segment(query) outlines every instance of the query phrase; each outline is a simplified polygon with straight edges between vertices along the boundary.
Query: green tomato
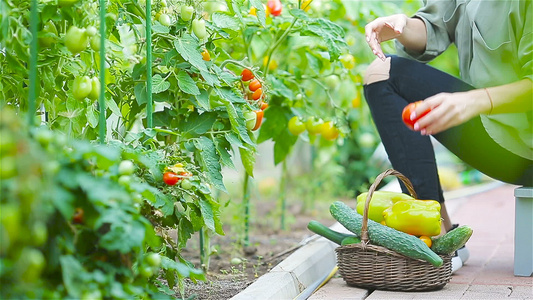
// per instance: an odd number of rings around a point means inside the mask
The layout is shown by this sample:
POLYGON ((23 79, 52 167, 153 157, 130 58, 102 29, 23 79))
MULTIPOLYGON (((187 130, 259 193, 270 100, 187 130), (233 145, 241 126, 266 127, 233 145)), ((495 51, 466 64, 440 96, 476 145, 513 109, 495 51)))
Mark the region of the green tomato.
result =
POLYGON ((182 188, 186 190, 190 190, 192 187, 193 186, 190 180, 186 178, 184 178, 183 180, 182 178, 181 184, 180 182, 181 188, 182 188))
POLYGON ((65 36, 65 45, 70 52, 74 54, 77 54, 86 49, 89 42, 89 36, 85 29, 81 29, 75 26, 71 26, 68 30, 65 36))
POLYGON ((149 278, 153 276, 153 271, 152 267, 148 266, 144 266, 139 269, 139 274, 144 278, 149 278))
POLYGON ((119 177, 118 182, 121 185, 125 187, 128 187, 131 181, 131 176, 127 175, 123 175, 119 177))
POLYGON ((39 38, 39 42, 42 47, 49 47, 54 43, 57 36, 58 36, 58 32, 56 27, 52 20, 50 20, 44 24, 42 30, 45 35, 47 36, 39 38))
POLYGON ((315 117, 311 117, 305 122, 305 126, 309 134, 314 135, 321 133, 323 121, 320 119, 315 117))
POLYGON ((292 134, 297 136, 306 130, 306 125, 302 122, 298 116, 294 116, 289 120, 288 124, 288 128, 291 133, 292 134))
POLYGON ((129 160, 123 160, 119 165, 118 169, 119 175, 130 175, 134 173, 135 169, 135 165, 129 160))
POLYGON ((249 111, 244 114, 244 115, 246 123, 246 126, 248 130, 252 130, 255 127, 257 115, 252 111, 249 111))
POLYGON ((92 26, 88 26, 86 29, 86 32, 88 36, 92 37, 96 35, 97 33, 98 32, 96 27, 92 26))
POLYGON ((204 39, 207 35, 205 23, 206 22, 202 19, 194 19, 192 22, 192 28, 194 33, 200 40, 204 39))
POLYGON ((100 82, 98 78, 97 77, 93 77, 91 80, 91 90, 88 96, 89 99, 96 100, 100 97, 100 82))
POLYGON ((358 142, 361 147, 365 148, 369 148, 375 145, 375 139, 374 135, 368 132, 364 132, 366 133, 362 133, 358 138, 358 142))
POLYGON ((87 76, 79 76, 74 79, 74 80, 72 88, 72 93, 75 99, 80 100, 81 100, 88 96, 91 92, 92 88, 92 84, 91 79, 87 76))
POLYGON ((332 90, 336 89, 338 86, 340 82, 339 79, 339 77, 335 75, 330 75, 325 78, 326 85, 332 90))
POLYGON ((53 139, 53 134, 49 129, 45 128, 40 128, 36 130, 35 136, 36 140, 44 147, 47 147, 53 139))
POLYGON ((91 36, 90 43, 91 49, 93 49, 95 51, 100 51, 101 44, 100 35, 99 36, 98 34, 92 37, 91 36))
POLYGON ((181 16, 182 20, 187 21, 191 20, 194 12, 194 8, 191 6, 187 6, 185 5, 181 7, 181 16))
POLYGON ((353 69, 355 66, 355 59, 353 55, 348 53, 341 56, 340 59, 341 62, 345 69, 353 69))
POLYGON ((171 25, 171 21, 170 17, 166 14, 161 14, 159 17, 159 21, 162 25, 167 26, 167 27, 171 25))
POLYGON ((42 222, 35 222, 32 227, 32 231, 31 235, 33 244, 35 246, 40 246, 44 244, 46 242, 48 234, 46 225, 42 222))
POLYGON ((24 281, 29 282, 33 282, 38 279, 45 265, 45 258, 43 254, 38 250, 30 248, 23 249, 18 262, 17 263, 21 271, 21 277, 24 281))
POLYGON ((161 263, 161 256, 157 253, 151 253, 147 255, 145 259, 146 259, 146 263, 150 266, 155 268, 159 268, 161 263))
POLYGON ((16 163, 14 158, 10 157, 4 157, 0 158, 0 179, 8 179, 16 176, 17 174, 17 168, 16 163))

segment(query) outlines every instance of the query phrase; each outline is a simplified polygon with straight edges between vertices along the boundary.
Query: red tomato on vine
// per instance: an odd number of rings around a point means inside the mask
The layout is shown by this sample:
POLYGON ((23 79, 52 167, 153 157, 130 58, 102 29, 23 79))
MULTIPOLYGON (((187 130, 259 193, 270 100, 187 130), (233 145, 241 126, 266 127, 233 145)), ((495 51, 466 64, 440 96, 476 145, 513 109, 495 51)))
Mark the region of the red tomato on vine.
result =
POLYGON ((264 114, 265 113, 261 110, 255 110, 254 112, 256 115, 256 121, 255 125, 252 129, 252 131, 258 130, 260 126, 261 126, 264 114))
POLYGON ((249 87, 250 91, 255 91, 260 88, 261 88, 262 85, 261 84, 258 79, 254 79, 250 82, 249 87))
POLYGON ((252 95, 252 99, 255 100, 257 100, 261 98, 262 94, 262 90, 263 89, 260 88, 256 89, 252 95))
POLYGON ((280 0, 269 0, 267 3, 267 7, 270 14, 274 16, 278 16, 281 14, 282 10, 282 5, 280 0))
POLYGON ((182 178, 173 172, 165 172, 163 175, 163 181, 168 185, 174 185, 179 182, 179 180, 182 178))
POLYGON ((243 69, 243 71, 241 73, 241 77, 242 81, 248 81, 254 78, 254 76, 252 72, 248 69, 243 69))

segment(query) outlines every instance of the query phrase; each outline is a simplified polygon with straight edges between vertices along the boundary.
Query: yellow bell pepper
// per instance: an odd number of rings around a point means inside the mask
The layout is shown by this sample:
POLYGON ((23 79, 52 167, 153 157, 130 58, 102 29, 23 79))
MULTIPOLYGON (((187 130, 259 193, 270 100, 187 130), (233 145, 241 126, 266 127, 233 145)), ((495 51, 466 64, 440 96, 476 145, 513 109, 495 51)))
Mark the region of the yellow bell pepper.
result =
POLYGON ((390 207, 383 211, 383 215, 386 225, 397 230, 416 236, 434 236, 440 234, 441 226, 440 203, 434 200, 402 200, 396 202, 390 207))
MULTIPOLYGON (((403 193, 387 191, 375 191, 372 196, 370 203, 369 209, 368 218, 379 223, 384 220, 383 211, 392 206, 396 202, 402 200, 415 200, 410 196, 403 193)), ((357 196, 357 202, 356 209, 359 214, 363 215, 364 211, 365 204, 368 192, 364 192, 357 196)))

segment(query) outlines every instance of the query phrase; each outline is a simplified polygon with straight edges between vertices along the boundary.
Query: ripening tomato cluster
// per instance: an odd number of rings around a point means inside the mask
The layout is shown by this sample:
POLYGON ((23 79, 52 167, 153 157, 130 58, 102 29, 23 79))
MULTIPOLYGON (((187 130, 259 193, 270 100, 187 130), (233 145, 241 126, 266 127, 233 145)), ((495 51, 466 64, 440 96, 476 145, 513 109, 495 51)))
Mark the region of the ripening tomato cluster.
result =
MULTIPOLYGON (((179 11, 179 16, 183 22, 191 22, 191 26, 192 32, 200 41, 207 37, 207 33, 205 20, 202 18, 195 18, 195 8, 190 5, 182 5, 179 11)), ((156 14, 156 20, 162 25, 168 27, 172 26, 173 24, 172 20, 169 15, 166 11, 166 3, 163 7, 162 11, 156 14)))
POLYGON ((288 123, 288 128, 291 133, 292 134, 297 136, 307 130, 309 135, 321 135, 325 139, 331 141, 336 140, 340 133, 338 129, 335 125, 333 121, 327 121, 325 122, 319 118, 311 117, 306 120, 302 120, 299 116, 293 116, 288 123))
POLYGON ((190 180, 193 175, 191 172, 187 171, 181 163, 178 163, 172 166, 167 167, 163 175, 163 182, 168 185, 173 186, 179 183, 182 189, 188 190, 192 188, 192 184, 190 180))
POLYGON ((250 92, 249 99, 252 99, 259 108, 255 110, 246 112, 244 114, 245 119, 248 130, 255 131, 261 126, 264 114, 264 110, 268 107, 268 103, 263 101, 264 97, 262 86, 261 82, 254 76, 253 72, 250 69, 244 68, 241 73, 241 80, 244 82, 248 82, 248 88, 250 92))
MULTIPOLYGON (((275 17, 281 15, 283 7, 281 1, 279 0, 268 0, 266 5, 262 4, 265 10, 266 16, 271 16, 275 17)), ((253 5, 250 9, 249 14, 252 15, 257 16, 257 10, 253 5)))

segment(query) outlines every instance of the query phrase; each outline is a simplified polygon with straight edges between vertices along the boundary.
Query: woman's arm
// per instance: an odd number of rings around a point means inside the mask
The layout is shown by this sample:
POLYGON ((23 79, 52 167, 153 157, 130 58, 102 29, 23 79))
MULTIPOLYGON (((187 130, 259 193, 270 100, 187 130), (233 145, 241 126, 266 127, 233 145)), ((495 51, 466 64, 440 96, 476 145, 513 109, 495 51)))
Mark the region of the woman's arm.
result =
POLYGON ((365 26, 365 33, 367 42, 375 55, 384 61, 385 57, 379 43, 393 39, 396 39, 408 49, 412 51, 421 53, 425 50, 427 39, 425 24, 420 18, 409 18, 403 14, 398 14, 389 16, 377 18, 365 26))
POLYGON ((527 78, 516 82, 499 86, 490 87, 485 89, 477 89, 465 92, 449 93, 441 93, 428 98, 420 105, 419 105, 411 116, 412 120, 416 119, 417 114, 420 114, 431 107, 431 112, 417 121, 414 126, 415 130, 419 131, 424 135, 434 134, 465 122, 478 115, 483 114, 513 113, 533 110, 533 81, 527 78))

